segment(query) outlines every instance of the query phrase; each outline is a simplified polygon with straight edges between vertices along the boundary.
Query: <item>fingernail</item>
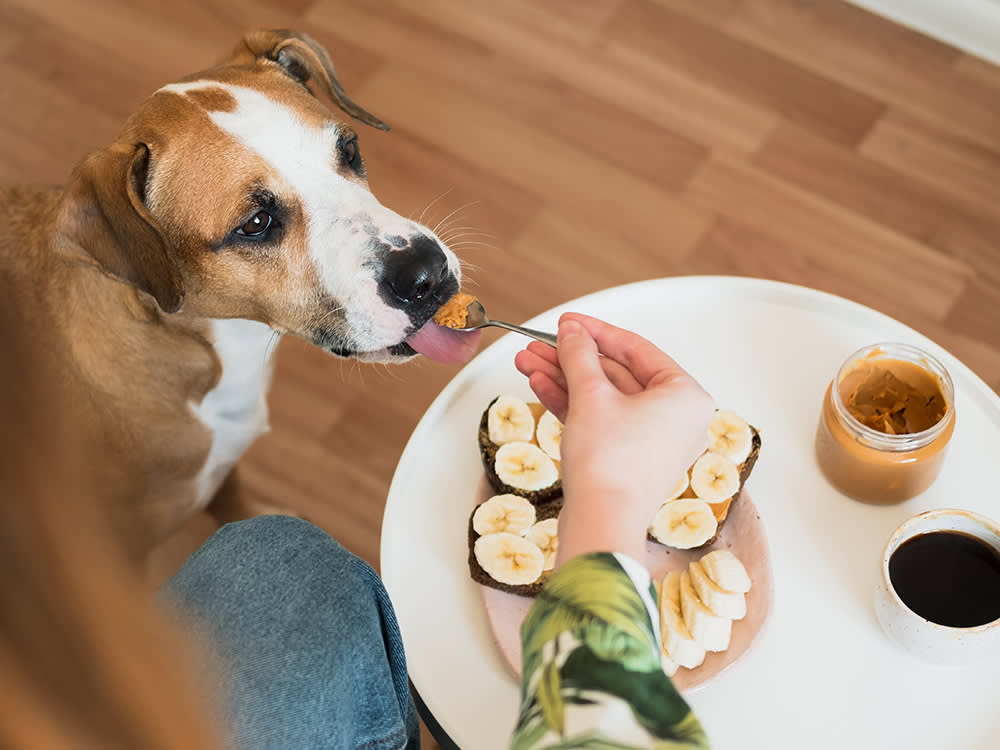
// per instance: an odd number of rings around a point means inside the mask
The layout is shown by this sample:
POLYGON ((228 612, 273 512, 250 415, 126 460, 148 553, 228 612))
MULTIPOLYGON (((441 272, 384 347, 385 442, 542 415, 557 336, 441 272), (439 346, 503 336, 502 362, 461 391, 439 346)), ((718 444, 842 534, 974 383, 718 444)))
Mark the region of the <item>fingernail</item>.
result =
POLYGON ((572 320, 568 320, 561 323, 558 330, 558 338, 563 339, 581 334, 583 329, 580 324, 572 320))

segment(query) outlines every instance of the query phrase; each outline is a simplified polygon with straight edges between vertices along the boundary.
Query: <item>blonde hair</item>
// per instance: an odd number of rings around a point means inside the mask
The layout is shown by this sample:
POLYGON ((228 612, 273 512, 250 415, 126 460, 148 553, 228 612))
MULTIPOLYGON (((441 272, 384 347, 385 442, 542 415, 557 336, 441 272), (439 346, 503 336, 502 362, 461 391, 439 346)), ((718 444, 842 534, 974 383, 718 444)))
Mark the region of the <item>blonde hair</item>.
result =
POLYGON ((67 405, 80 394, 74 394, 72 373, 65 369, 45 321, 20 315, 9 299, 0 299, 0 706, 0 747, 33 748, 206 748, 222 746, 199 701, 190 652, 154 609, 149 593, 125 563, 122 541, 114 538, 102 506, 93 468, 99 460, 67 405))

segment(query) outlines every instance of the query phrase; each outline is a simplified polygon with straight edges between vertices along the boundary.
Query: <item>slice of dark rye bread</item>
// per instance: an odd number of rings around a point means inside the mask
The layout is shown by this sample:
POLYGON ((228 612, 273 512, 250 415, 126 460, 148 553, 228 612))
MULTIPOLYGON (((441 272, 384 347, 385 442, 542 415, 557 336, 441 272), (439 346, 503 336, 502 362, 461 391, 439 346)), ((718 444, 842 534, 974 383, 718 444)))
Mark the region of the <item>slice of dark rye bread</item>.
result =
MULTIPOLYGON (((473 508, 468 521, 468 563, 472 579, 480 584, 513 594, 530 597, 536 596, 547 581, 551 572, 547 571, 534 583, 523 585, 509 585, 496 581, 481 567, 475 557, 474 548, 475 542, 480 536, 474 529, 473 518, 476 508, 473 508)), ((760 433, 755 427, 751 426, 752 436, 751 452, 740 467, 740 485, 735 495, 730 500, 726 510, 726 516, 720 521, 715 535, 698 548, 700 549, 712 544, 716 541, 728 515, 732 512, 732 504, 739 500, 744 486, 758 460, 762 444, 760 433)), ((563 505, 563 498, 561 494, 553 500, 536 506, 536 522, 559 516, 563 505)), ((485 426, 481 424, 480 437, 481 442, 485 426)), ((661 543, 647 534, 647 538, 657 544, 661 543)))
MULTIPOLYGON (((475 556, 474 547, 476 541, 480 536, 475 530, 473 524, 474 508, 469 518, 468 529, 468 563, 472 579, 478 583, 506 592, 522 596, 533 597, 537 595, 550 577, 552 571, 543 571, 539 579, 531 584, 517 585, 504 584, 492 578, 479 564, 475 556)), ((536 522, 559 516, 564 500, 560 497, 555 500, 540 506, 536 506, 536 522)))
MULTIPOLYGON (((495 444, 489 439, 488 417, 490 408, 497 399, 493 399, 482 415, 478 432, 478 441, 483 465, 488 482, 497 494, 514 494, 526 499, 535 506, 539 506, 562 496, 562 485, 561 478, 548 487, 535 491, 530 491, 510 486, 504 483, 497 475, 495 465, 497 452, 501 446, 495 444)), ((539 415, 535 414, 536 423, 539 415)))

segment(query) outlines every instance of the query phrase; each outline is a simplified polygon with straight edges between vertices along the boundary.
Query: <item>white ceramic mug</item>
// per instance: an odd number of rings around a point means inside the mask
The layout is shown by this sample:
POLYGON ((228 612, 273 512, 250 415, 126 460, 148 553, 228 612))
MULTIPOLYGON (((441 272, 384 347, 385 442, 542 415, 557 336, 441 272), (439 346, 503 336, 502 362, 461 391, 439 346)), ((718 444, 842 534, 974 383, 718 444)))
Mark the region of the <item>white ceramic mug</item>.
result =
POLYGON ((933 622, 919 615, 908 607, 893 588, 889 566, 892 555, 904 542, 920 534, 943 531, 961 532, 976 537, 1000 552, 1000 524, 975 512, 957 509, 937 509, 921 513, 906 520, 891 535, 885 547, 881 561, 881 572, 875 594, 875 607, 877 618, 887 635, 910 653, 926 661, 942 664, 959 664, 981 659, 1000 657, 1000 618, 975 627, 950 627, 933 622))

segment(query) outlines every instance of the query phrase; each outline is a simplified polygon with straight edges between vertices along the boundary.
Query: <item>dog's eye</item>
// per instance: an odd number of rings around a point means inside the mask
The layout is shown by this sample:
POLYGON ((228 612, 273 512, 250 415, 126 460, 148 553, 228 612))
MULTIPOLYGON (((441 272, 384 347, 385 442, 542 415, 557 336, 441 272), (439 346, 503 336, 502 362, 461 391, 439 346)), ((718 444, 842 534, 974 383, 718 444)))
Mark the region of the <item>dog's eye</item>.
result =
POLYGON ((358 145, 357 137, 353 137, 346 140, 342 140, 339 144, 339 149, 342 160, 354 170, 360 169, 361 163, 360 151, 358 145))
POLYGON ((247 237, 259 237, 265 233, 270 227, 272 223, 272 217, 267 211, 261 210, 256 213, 244 224, 236 230, 237 234, 247 237))

